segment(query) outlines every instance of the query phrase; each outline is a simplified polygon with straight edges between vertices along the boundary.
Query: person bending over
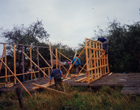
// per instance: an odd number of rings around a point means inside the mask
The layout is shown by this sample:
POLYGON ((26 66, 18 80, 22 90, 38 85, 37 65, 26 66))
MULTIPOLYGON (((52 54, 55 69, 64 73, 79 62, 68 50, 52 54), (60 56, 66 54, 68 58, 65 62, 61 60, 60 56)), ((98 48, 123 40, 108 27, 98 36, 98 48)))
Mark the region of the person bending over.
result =
POLYGON ((53 77, 54 77, 55 87, 57 90, 61 90, 64 91, 64 88, 62 82, 63 82, 62 78, 63 80, 62 76, 63 78, 63 73, 60 69, 56 69, 54 66, 52 72, 51 70, 50 79, 50 83, 49 83, 51 86, 52 78, 53 77))

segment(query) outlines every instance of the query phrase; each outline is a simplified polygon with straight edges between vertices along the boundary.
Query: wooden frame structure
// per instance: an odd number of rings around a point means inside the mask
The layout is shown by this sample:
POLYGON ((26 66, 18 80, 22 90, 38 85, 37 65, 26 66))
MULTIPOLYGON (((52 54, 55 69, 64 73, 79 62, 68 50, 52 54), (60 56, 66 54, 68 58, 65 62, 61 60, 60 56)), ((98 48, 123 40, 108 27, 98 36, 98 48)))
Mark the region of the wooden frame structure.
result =
MULTIPOLYGON (((31 81, 33 78, 33 73, 36 79, 36 73, 39 73, 40 70, 43 74, 43 77, 46 77, 45 76, 49 78, 51 69, 52 69, 53 65, 53 56, 56 60, 56 68, 62 69, 60 68, 62 67, 65 69, 66 73, 64 77, 65 78, 67 77, 70 71, 76 62, 83 52, 85 52, 86 60, 86 62, 79 72, 78 75, 74 75, 76 80, 77 76, 82 75, 81 73, 84 69, 86 73, 86 76, 82 78, 75 81, 76 82, 85 82, 90 83, 96 80, 109 73, 108 55, 105 55, 105 50, 102 49, 102 43, 97 41, 96 41, 86 38, 85 41, 85 46, 81 52, 80 52, 79 56, 71 66, 67 69, 63 66, 65 65, 61 65, 60 56, 60 55, 66 58, 67 60, 72 61, 72 60, 67 57, 59 51, 58 50, 56 47, 54 55, 53 50, 51 47, 51 42, 49 45, 50 57, 51 65, 47 62, 43 56, 39 53, 39 47, 43 48, 41 47, 43 46, 36 46, 37 48, 36 53, 37 51, 37 65, 32 59, 32 46, 28 45, 23 45, 19 44, 13 45, 13 61, 14 64, 13 73, 10 69, 7 64, 6 45, 5 43, 1 43, 3 44, 3 51, 2 58, 0 58, 0 70, 1 72, 2 64, 5 66, 5 76, 0 76, 0 78, 5 78, 6 83, 9 80, 6 78, 10 77, 14 77, 14 81, 15 85, 17 82, 15 81, 18 81, 22 86, 29 94, 31 97, 31 95, 22 84, 18 78, 16 76, 23 75, 24 82, 25 78, 25 74, 31 74, 31 81), (22 53, 23 68, 24 70, 24 56, 29 59, 31 71, 26 73, 23 71, 23 73, 17 74, 16 71, 16 45, 18 45, 22 46, 21 54, 22 53), (47 65, 47 67, 40 68, 39 65, 39 55, 47 65), (24 46, 29 46, 30 50, 30 55, 28 56, 24 51, 24 46), (32 68, 32 65, 35 65, 38 69, 38 71, 34 71, 32 68), (7 70, 8 70, 13 74, 9 75, 7 74, 7 70), (48 76, 45 72, 46 68, 48 71, 48 76)), ((74 57, 76 56, 77 52, 76 50, 74 57)), ((47 47, 42 47, 45 48, 47 47)), ((2 84, 1 82, 0 84, 2 84)))
MULTIPOLYGON (((47 76, 49 79, 50 71, 52 68, 52 67, 44 58, 39 52, 38 50, 40 49, 38 49, 39 47, 43 48, 47 48, 46 47, 36 46, 37 48, 36 52, 37 50, 37 56, 39 56, 42 58, 47 65, 47 67, 40 68, 39 65, 39 64, 36 64, 32 59, 32 46, 28 45, 25 45, 17 44, 15 45, 14 43, 13 48, 13 68, 14 66, 13 71, 14 75, 18 76, 23 75, 23 81, 25 81, 25 75, 27 74, 31 74, 31 81, 33 78, 33 73, 35 77, 36 75, 34 74, 39 73, 40 70, 44 75, 43 75, 44 77, 47 76), (16 64, 17 64, 16 59, 17 58, 16 54, 17 50, 16 47, 17 45, 20 46, 22 46, 22 51, 21 49, 22 57, 22 63, 23 73, 17 74, 16 67, 17 69, 16 64), (30 62, 30 65, 31 71, 25 72, 24 69, 25 71, 24 67, 25 69, 24 64, 24 57, 22 56, 26 56, 26 58, 28 58, 30 62), (29 50, 30 49, 29 51, 30 55, 29 57, 24 51, 24 46, 29 46, 29 50), (32 67, 34 64, 38 69, 38 71, 34 71, 33 72, 32 67), (47 74, 46 76, 45 70, 47 69, 48 71, 48 76, 47 74)), ((13 77, 12 73, 11 75, 8 75, 7 69, 8 66, 7 61, 6 47, 6 43, 0 43, 3 44, 3 52, 1 60, 4 61, 4 62, 7 66, 7 67, 5 65, 5 74, 4 76, 0 76, 0 80, 1 78, 5 78, 5 82, 9 81, 8 80, 8 78, 13 77)), ((1 73, 2 66, 2 62, 0 62, 0 71, 1 73)), ((16 78, 14 78, 14 82, 16 85, 17 81, 16 83, 16 78)), ((39 57, 37 59, 37 61, 39 63, 39 57)), ((49 50, 51 54, 51 50, 53 49, 49 49, 49 50)), ((0 83, 1 84, 6 84, 4 83, 0 83)), ((51 56, 51 60, 52 62, 52 58, 51 56)))
POLYGON ((85 64, 79 72, 78 75, 74 75, 75 77, 75 79, 80 75, 82 70, 86 67, 86 77, 84 77, 75 81, 76 82, 85 82, 90 83, 96 80, 109 73, 109 67, 108 58, 108 54, 105 54, 105 50, 102 49, 102 47, 103 43, 96 41, 86 38, 85 39, 85 46, 79 55, 79 56, 71 66, 65 75, 64 78, 67 77, 70 71, 74 65, 75 63, 84 51, 85 51, 86 57, 86 62, 85 64))
POLYGON ((88 81, 86 82, 90 83, 96 80, 109 73, 108 55, 109 54, 105 54, 105 50, 102 49, 102 47, 103 43, 96 41, 86 38, 85 41, 86 58, 86 65, 87 73, 86 71, 87 77, 81 80, 78 81, 88 81))

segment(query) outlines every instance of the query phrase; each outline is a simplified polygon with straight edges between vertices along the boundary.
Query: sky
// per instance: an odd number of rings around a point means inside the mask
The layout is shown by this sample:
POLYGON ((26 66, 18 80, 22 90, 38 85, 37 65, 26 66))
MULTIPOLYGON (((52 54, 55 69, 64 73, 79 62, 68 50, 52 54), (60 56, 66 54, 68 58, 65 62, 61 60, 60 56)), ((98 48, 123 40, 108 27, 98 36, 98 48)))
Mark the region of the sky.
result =
MULTIPOLYGON (((77 47, 79 43, 80 44, 84 42, 85 38, 91 38, 95 37, 98 32, 99 28, 104 30, 106 32, 108 28, 108 23, 111 22, 116 19, 116 20, 122 24, 132 24, 136 22, 140 21, 140 0, 0 0, 0 28, 5 30, 7 29, 11 31, 14 26, 19 26, 23 24, 26 28, 27 27, 32 23, 37 21, 37 20, 41 21, 42 19, 43 26, 47 32, 49 35, 50 33, 49 41, 53 44, 61 43, 70 47, 77 47)), ((4 38, 0 38, 0 42, 5 42, 4 38)))

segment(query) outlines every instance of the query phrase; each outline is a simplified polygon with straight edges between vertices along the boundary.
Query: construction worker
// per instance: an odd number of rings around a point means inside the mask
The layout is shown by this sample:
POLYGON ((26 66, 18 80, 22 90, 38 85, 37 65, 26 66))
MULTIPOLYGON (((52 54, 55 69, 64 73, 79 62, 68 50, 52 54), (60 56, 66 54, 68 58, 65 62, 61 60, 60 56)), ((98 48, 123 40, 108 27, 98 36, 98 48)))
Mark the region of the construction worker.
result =
POLYGON ((53 76, 54 78, 55 86, 58 91, 59 89, 63 91, 64 91, 64 88, 62 82, 63 84, 63 80, 62 76, 63 78, 63 73, 60 69, 56 69, 54 66, 52 72, 51 70, 50 79, 50 83, 49 83, 51 86, 52 78, 53 76))
POLYGON ((103 43, 103 49, 105 50, 105 54, 109 53, 108 52, 109 42, 107 38, 105 38, 101 37, 103 38, 98 38, 98 42, 99 41, 103 43))
POLYGON ((79 54, 76 55, 76 57, 72 60, 72 65, 75 62, 74 66, 76 70, 76 74, 78 74, 79 73, 79 66, 81 66, 81 62, 80 59, 78 58, 79 54), (75 62, 76 59, 78 60, 75 62), (77 58, 78 58, 78 59, 77 58))

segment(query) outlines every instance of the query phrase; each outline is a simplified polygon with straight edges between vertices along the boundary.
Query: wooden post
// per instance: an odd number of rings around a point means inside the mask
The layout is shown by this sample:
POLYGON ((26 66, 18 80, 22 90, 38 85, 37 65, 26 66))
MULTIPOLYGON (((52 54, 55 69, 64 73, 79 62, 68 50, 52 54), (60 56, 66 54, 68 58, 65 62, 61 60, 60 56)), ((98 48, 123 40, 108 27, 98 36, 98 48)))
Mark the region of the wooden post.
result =
POLYGON ((40 53, 36 50, 39 55, 45 62, 51 69, 52 67, 50 65, 40 53))
POLYGON ((73 64, 72 64, 67 72, 63 78, 66 78, 70 71, 73 66, 78 59, 81 55, 85 49, 84 47, 83 49, 73 64))
POLYGON ((58 68, 58 57, 57 48, 55 49, 56 59, 56 68, 58 68))
POLYGON ((64 55, 59 51, 57 51, 57 52, 70 61, 73 61, 64 55))
MULTIPOLYGON (((62 65, 62 66, 67 72, 67 69, 62 65)), ((56 59, 56 57, 52 52, 52 54, 56 59)), ((58 62, 60 63, 59 59, 58 62)))
POLYGON ((53 58, 52 54, 53 50, 51 47, 51 43, 50 41, 49 46, 50 50, 49 48, 50 52, 50 56, 51 66, 52 67, 51 70, 53 67, 53 58))
MULTIPOLYGON (((40 65, 39 64, 39 54, 37 52, 37 64, 39 68, 40 65)), ((38 74, 39 79, 41 77, 40 72, 38 74)), ((39 53, 39 48, 37 46, 37 50, 39 53)), ((38 67, 38 71, 40 70, 39 69, 38 67)))
POLYGON ((6 62, 5 64, 1 58, 0 60, 5 66, 12 74, 20 84, 31 97, 32 95, 30 93, 21 82, 10 69, 7 65, 6 62))
MULTIPOLYGON (((32 62, 30 60, 30 64, 31 76, 31 81, 33 79, 33 75, 32 70, 33 72, 32 67, 32 62)), ((32 49, 30 45, 30 58, 32 61, 32 49)))
MULTIPOLYGON (((6 48, 6 44, 4 44, 5 56, 5 63, 7 66, 7 61, 6 48)), ((5 77, 6 75, 5 81, 7 82, 8 81, 7 78, 7 68, 5 66, 5 77)))
MULTIPOLYGON (((22 65, 23 73, 25 73, 24 60, 24 55, 22 53, 22 65)), ((25 74, 23 74, 23 81, 25 81, 25 74)), ((22 50, 24 53, 24 46, 22 44, 22 50)))
MULTIPOLYGON (((61 55, 59 54, 58 60, 60 61, 59 66, 60 71, 61 69, 61 55)), ((59 50, 60 52, 60 49, 59 50)))
POLYGON ((86 61, 87 67, 86 65, 87 70, 86 74, 87 72, 87 82, 90 83, 90 79, 89 70, 88 57, 88 51, 87 47, 88 43, 87 45, 87 39, 85 39, 85 44, 86 56, 86 61))
MULTIPOLYGON (((14 73, 16 76, 16 56, 15 45, 13 45, 13 50, 14 62, 14 73)), ((14 78, 14 84, 16 84, 16 78, 14 78)))
POLYGON ((33 64, 44 74, 49 78, 49 76, 43 71, 42 70, 38 65, 37 66, 35 62, 33 62, 22 50, 22 52, 33 64))
POLYGON ((18 98, 20 106, 21 109, 22 107, 22 110, 25 110, 23 102, 21 89, 22 88, 18 87, 17 86, 16 91, 18 98))

